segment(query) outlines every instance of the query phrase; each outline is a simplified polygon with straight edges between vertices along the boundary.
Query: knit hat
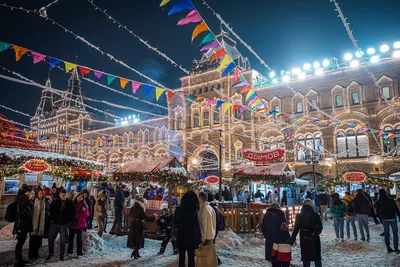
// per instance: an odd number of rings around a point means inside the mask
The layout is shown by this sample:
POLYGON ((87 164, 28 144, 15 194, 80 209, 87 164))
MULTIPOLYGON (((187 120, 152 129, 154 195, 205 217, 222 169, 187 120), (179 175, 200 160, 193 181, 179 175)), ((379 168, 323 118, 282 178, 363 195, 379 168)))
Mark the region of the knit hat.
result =
POLYGON ((313 207, 314 207, 313 203, 311 199, 308 198, 304 200, 303 205, 303 206, 307 205, 313 207))
POLYGON ((25 184, 24 184, 21 189, 22 192, 24 193, 32 191, 32 187, 25 184))

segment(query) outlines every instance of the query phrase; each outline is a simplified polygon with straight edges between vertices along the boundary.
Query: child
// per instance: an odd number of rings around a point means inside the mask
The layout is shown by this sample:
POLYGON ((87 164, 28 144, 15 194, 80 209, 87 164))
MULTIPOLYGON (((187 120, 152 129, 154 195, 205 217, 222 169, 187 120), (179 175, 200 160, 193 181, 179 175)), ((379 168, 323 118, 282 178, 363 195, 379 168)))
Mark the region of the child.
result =
POLYGON ((272 254, 271 254, 274 259, 275 259, 274 262, 278 263, 279 261, 280 265, 278 266, 286 267, 290 266, 291 256, 291 246, 293 242, 292 238, 290 237, 288 225, 286 223, 282 222, 279 233, 277 235, 273 245, 272 254))
POLYGON ((169 214, 169 210, 168 208, 164 208, 162 212, 162 216, 155 222, 160 226, 160 232, 164 234, 165 236, 162 242, 160 250, 158 254, 159 255, 165 254, 164 253, 166 248, 169 242, 170 240, 173 246, 174 254, 174 255, 178 254, 178 251, 176 247, 176 239, 174 235, 173 237, 173 222, 174 218, 173 216, 169 214))

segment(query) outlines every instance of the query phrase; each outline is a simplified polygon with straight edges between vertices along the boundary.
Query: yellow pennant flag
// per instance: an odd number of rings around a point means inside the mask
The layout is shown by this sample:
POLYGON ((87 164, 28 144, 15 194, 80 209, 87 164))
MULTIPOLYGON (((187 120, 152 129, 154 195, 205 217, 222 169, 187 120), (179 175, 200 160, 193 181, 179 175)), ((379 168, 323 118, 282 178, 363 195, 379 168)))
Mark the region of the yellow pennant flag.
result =
POLYGON ((225 56, 221 62, 220 66, 218 67, 218 71, 221 72, 222 72, 222 71, 224 68, 225 67, 230 63, 232 62, 232 60, 228 55, 226 56, 225 56))
POLYGON ((262 100, 258 99, 254 101, 251 105, 252 108, 256 106, 258 104, 262 102, 260 101, 262 100))
POLYGON ((197 96, 195 100, 195 101, 199 101, 203 98, 201 96, 197 96))
POLYGON ((158 101, 160 97, 164 92, 165 90, 164 88, 156 87, 156 100, 158 101))
POLYGON ((224 113, 228 113, 227 112, 232 105, 231 103, 224 103, 223 106, 224 113))
POLYGON ((122 78, 120 78, 120 85, 123 90, 127 84, 129 81, 129 80, 122 78))
POLYGON ((254 91, 251 89, 247 94, 245 101, 247 102, 250 97, 254 94, 254 91))
POLYGON ((171 1, 169 0, 162 0, 162 1, 159 6, 161 7, 165 5, 169 2, 171 1))
POLYGON ((68 62, 64 62, 65 64, 65 71, 68 72, 76 68, 77 66, 78 65, 68 62))

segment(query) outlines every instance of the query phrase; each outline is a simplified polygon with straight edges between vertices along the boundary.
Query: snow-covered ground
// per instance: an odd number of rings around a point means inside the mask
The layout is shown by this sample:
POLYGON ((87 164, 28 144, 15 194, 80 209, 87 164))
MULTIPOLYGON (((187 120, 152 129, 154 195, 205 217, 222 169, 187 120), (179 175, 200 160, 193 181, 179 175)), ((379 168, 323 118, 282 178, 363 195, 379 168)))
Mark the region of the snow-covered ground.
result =
MULTIPOLYGON (((85 255, 79 259, 67 257, 64 262, 55 262, 47 263, 43 261, 38 262, 37 266, 150 266, 159 266, 174 267, 178 265, 178 261, 177 256, 172 255, 172 247, 170 244, 163 256, 157 256, 160 247, 161 241, 146 240, 145 247, 140 253, 142 257, 139 261, 130 258, 131 250, 126 247, 126 236, 122 237, 117 237, 104 234, 103 238, 99 238, 94 232, 90 232, 84 235, 85 243, 84 247, 85 255)), ((396 254, 387 254, 383 238, 378 235, 382 232, 382 226, 378 225, 370 224, 371 234, 371 243, 351 240, 347 240, 343 243, 336 243, 332 220, 324 223, 324 229, 321 236, 322 244, 322 248, 323 266, 330 266, 334 267, 345 266, 354 266, 361 267, 368 266, 391 267, 400 266, 400 255, 396 254)), ((243 266, 270 266, 264 259, 264 241, 252 235, 242 236, 237 236, 234 232, 226 231, 221 233, 217 240, 217 252, 222 261, 222 267, 243 266)), ((15 240, 0 240, 0 266, 9 266, 13 264, 14 254, 15 240)), ((302 266, 300 259, 300 247, 298 245, 293 248, 293 257, 292 266, 302 266)), ((47 241, 39 253, 44 257, 47 255, 47 241)), ((25 245, 25 253, 27 253, 28 241, 25 245)), ((59 249, 56 247, 56 255, 59 249)))

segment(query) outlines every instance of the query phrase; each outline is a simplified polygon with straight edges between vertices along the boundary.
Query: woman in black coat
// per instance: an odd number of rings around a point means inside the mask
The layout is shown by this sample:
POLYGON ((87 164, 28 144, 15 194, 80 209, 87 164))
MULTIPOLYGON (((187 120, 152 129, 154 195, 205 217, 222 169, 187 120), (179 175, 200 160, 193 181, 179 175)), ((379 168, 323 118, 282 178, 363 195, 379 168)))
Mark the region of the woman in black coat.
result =
POLYGON ((179 250, 179 267, 185 267, 186 250, 188 255, 188 267, 194 267, 195 265, 194 257, 195 257, 194 253, 201 243, 201 236, 199 220, 198 216, 199 206, 199 201, 196 194, 192 190, 183 195, 181 201, 181 205, 176 209, 175 214, 175 220, 174 225, 176 233, 177 243, 177 247, 179 250))
POLYGON ((131 258, 133 257, 136 259, 140 258, 139 249, 144 247, 145 231, 145 227, 144 222, 145 220, 149 221, 153 221, 156 219, 152 216, 147 216, 145 212, 144 199, 138 195, 135 196, 135 202, 134 206, 130 209, 129 213, 129 217, 130 225, 128 233, 127 246, 128 247, 133 249, 131 256, 131 258))
POLYGON ((323 227, 319 214, 314 211, 313 204, 310 200, 305 200, 300 212, 296 217, 295 227, 292 235, 292 239, 296 240, 297 235, 300 231, 301 260, 303 261, 303 266, 310 266, 310 262, 314 261, 316 267, 322 266, 321 259, 321 246, 320 239, 319 235, 321 234, 323 227))
POLYGON ((265 259, 271 262, 273 267, 278 267, 283 266, 281 262, 277 260, 276 256, 272 256, 273 243, 278 241, 278 237, 280 233, 280 228, 282 223, 286 223, 285 214, 281 209, 278 203, 272 203, 271 207, 267 209, 265 216, 263 217, 262 226, 262 232, 265 239, 265 259))

